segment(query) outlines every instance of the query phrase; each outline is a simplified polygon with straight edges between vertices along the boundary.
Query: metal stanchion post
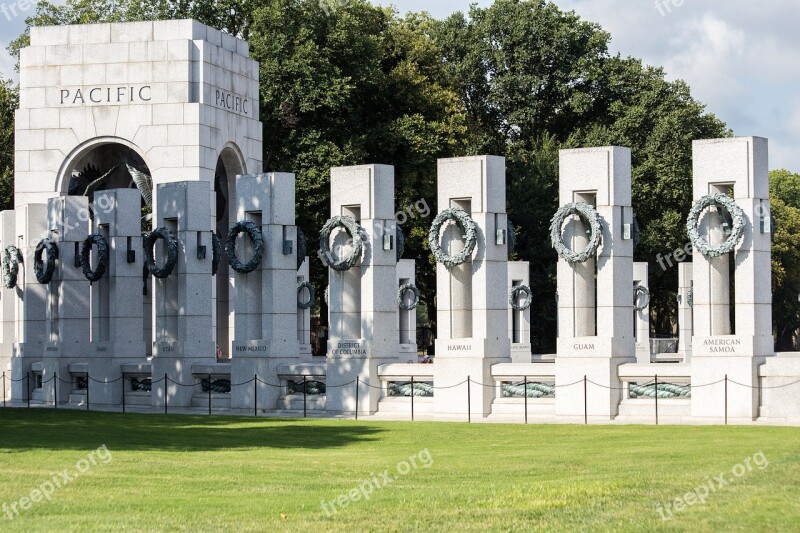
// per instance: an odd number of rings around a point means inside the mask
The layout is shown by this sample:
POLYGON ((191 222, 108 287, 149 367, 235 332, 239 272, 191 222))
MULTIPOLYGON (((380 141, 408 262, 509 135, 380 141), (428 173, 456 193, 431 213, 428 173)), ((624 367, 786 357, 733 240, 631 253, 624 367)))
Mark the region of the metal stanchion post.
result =
POLYGON ((258 377, 256 373, 254 376, 254 417, 257 417, 258 415, 257 411, 258 407, 258 377))
POLYGON ((657 426, 658 424, 658 414, 659 416, 658 407, 658 378, 657 373, 654 378, 655 396, 655 420, 657 426))
POLYGON ((587 388, 587 377, 585 374, 584 376, 583 382, 584 386, 584 421, 585 425, 588 425, 588 411, 587 388))
POLYGON ((725 397, 724 401, 725 407, 725 411, 724 415, 725 421, 725 425, 728 425, 728 376, 729 375, 725 374, 725 380, 724 389, 725 397))
POLYGON ((90 383, 91 379, 90 379, 88 374, 87 373, 86 390, 86 408, 88 412, 90 410, 89 406, 90 396, 90 383))
POLYGON ((414 376, 411 376, 411 420, 414 421, 415 414, 414 411, 414 376))
POLYGON ((303 379, 303 417, 306 418, 307 416, 307 408, 306 397, 307 393, 306 386, 306 377, 304 374, 303 379))
POLYGON ((168 377, 167 373, 165 373, 164 378, 164 415, 168 414, 168 377))
POLYGON ((467 381, 467 389, 468 411, 468 423, 471 423, 471 380, 470 376, 468 376, 467 381))
POLYGON ((51 378, 53 382, 54 402, 54 408, 56 408, 57 410, 58 400, 58 394, 57 390, 58 380, 57 373, 54 373, 54 374, 53 378, 51 378))
POLYGON ((208 377, 208 414, 211 415, 212 407, 212 400, 211 379, 211 375, 209 372, 208 377))
POLYGON ((527 384, 528 384, 527 380, 527 376, 525 376, 524 379, 524 404, 525 424, 529 423, 528 422, 528 405, 527 384))
POLYGON ((356 392, 355 399, 356 397, 355 410, 355 420, 358 420, 359 397, 359 393, 360 377, 357 376, 356 383, 356 392))

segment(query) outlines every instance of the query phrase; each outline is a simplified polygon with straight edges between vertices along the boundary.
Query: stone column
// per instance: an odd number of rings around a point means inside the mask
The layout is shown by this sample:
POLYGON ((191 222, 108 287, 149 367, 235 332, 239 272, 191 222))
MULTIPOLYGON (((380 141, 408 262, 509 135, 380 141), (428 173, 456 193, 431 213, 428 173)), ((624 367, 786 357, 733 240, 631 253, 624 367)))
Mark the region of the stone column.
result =
MULTIPOLYGON (((506 201, 505 158, 495 155, 438 160, 438 212, 458 206, 470 213, 477 227, 477 247, 470 260, 452 269, 437 264, 437 333, 434 372, 436 386, 452 388, 437 389, 434 394, 434 414, 441 416, 467 418, 467 385, 454 386, 468 379, 481 385, 472 384, 469 410, 473 416, 481 417, 489 415, 495 392, 491 374, 492 364, 511 361, 508 321, 508 261, 507 236, 498 240, 498 232, 507 230, 506 201)), ((452 254, 463 249, 461 232, 452 224, 440 237, 444 252, 452 254)))
POLYGON ((693 311, 691 298, 693 298, 692 289, 693 284, 692 279, 693 263, 682 262, 678 264, 679 283, 678 294, 678 315, 679 337, 678 354, 683 356, 683 362, 688 364, 691 360, 692 348, 693 322, 693 311))
MULTIPOLYGON (((166 392, 170 406, 181 407, 191 406, 191 400, 198 387, 180 386, 172 382, 188 385, 194 382, 192 364, 208 364, 216 362, 212 323, 211 235, 212 225, 209 183, 200 181, 167 183, 158 185, 156 199, 156 227, 167 227, 179 243, 178 259, 174 271, 165 279, 154 279, 155 316, 152 367, 153 381, 152 396, 153 406, 163 406, 166 392), (172 381, 165 390, 163 379, 166 374, 172 381), (198 254, 199 246, 205 246, 206 254, 198 254)), ((156 242, 156 260, 160 266, 165 261, 161 242, 156 242)))
MULTIPOLYGON (((10 362, 13 352, 13 348, 15 341, 15 288, 7 289, 4 284, 0 284, 0 374, 5 371, 5 383, 6 397, 10 399, 11 385, 11 371, 10 362)), ((15 231, 15 211, 8 210, 0 212, 0 255, 9 245, 17 246, 15 231)), ((25 267, 20 263, 20 269, 25 267)))
MULTIPOLYGON (((236 176, 236 221, 248 220, 261 228, 264 241, 264 252, 261 263, 257 269, 247 274, 236 273, 232 298, 235 307, 233 349, 231 368, 233 383, 242 383, 252 379, 257 375, 261 381, 274 385, 279 385, 278 366, 299 362, 299 344, 297 338, 297 281, 295 207, 295 175, 286 173, 271 173, 267 174, 236 176)), ((238 387, 230 393, 232 408, 252 409, 254 404, 253 387, 238 387)), ((258 405, 275 409, 281 393, 279 388, 260 383, 258 393, 258 405)), ((247 261, 251 255, 248 236, 244 235, 238 239, 237 247, 240 260, 247 261)))
MULTIPOLYGON (((400 358, 401 362, 418 362, 417 352, 416 331, 416 308, 411 310, 404 310, 398 306, 397 311, 398 315, 399 343, 400 358)), ((410 259, 400 259, 397 264, 397 284, 398 288, 406 283, 416 284, 415 267, 415 261, 410 259)), ((406 298, 407 303, 410 303, 411 296, 408 292, 406 298)))
MULTIPOLYGON (((531 363, 532 359, 530 335, 530 318, 531 308, 516 311, 509 304, 508 309, 509 338, 511 342, 511 360, 515 363, 531 363)), ((508 288, 509 292, 514 286, 524 285, 529 287, 529 263, 525 261, 508 262, 508 288)))
MULTIPOLYGON (((95 192, 94 198, 94 231, 104 236, 109 246, 109 260, 105 276, 90 285, 92 306, 91 314, 92 326, 91 342, 88 346, 87 357, 89 362, 88 373, 94 379, 89 383, 91 404, 117 404, 121 401, 122 387, 127 384, 117 380, 122 375, 121 368, 124 364, 140 364, 145 362, 146 351, 143 314, 142 271, 144 261, 141 232, 141 194, 135 189, 115 189, 95 192)), ((96 246, 92 255, 92 265, 96 265, 96 246)))
POLYGON ((14 345, 11 363, 11 379, 15 380, 11 385, 11 398, 15 401, 25 401, 30 393, 26 379, 31 371, 31 364, 42 360, 47 329, 47 287, 37 282, 33 267, 34 248, 42 238, 50 235, 47 225, 47 204, 24 204, 15 209, 16 244, 23 256, 23 261, 20 265, 17 286, 15 290, 15 333, 16 341, 14 345))
MULTIPOLYGON (((590 262, 574 265, 562 259, 558 260, 559 330, 556 364, 556 386, 560 387, 556 395, 556 414, 565 419, 584 420, 584 395, 581 385, 566 386, 586 378, 599 385, 590 384, 587 388, 588 417, 598 420, 607 420, 616 416, 621 398, 617 366, 634 361, 635 349, 632 293, 633 267, 633 240, 623 238, 623 225, 632 223, 631 192, 631 149, 620 147, 602 147, 560 151, 559 200, 560 205, 592 199, 602 222, 602 243, 596 255, 596 313, 585 312, 585 305, 589 298, 591 273, 587 270, 590 262), (589 322, 594 315, 597 327, 589 322), (587 337, 586 332, 596 332, 587 337)), ((566 243, 571 234, 564 230, 563 237, 566 243)))
MULTIPOLYGON (((310 331, 311 329, 311 308, 307 309, 301 309, 297 306, 297 338, 299 345, 299 355, 302 362, 313 362, 310 331)), ((310 281, 310 258, 306 256, 303 262, 297 272, 297 283, 310 281)), ((322 297, 322 293, 315 290, 315 299, 322 297)), ((303 291, 304 299, 307 295, 306 291, 303 291)))
MULTIPOLYGON (((693 257, 694 305, 693 309, 694 333, 692 340, 692 416, 720 420, 725 412, 724 383, 700 387, 727 378, 748 387, 728 384, 728 419, 750 421, 758 416, 759 401, 758 386, 758 367, 774 354, 774 341, 772 336, 771 273, 771 224, 762 224, 760 219, 770 217, 768 181, 768 140, 757 137, 737 138, 694 141, 694 201, 710 193, 733 190, 733 199, 745 213, 744 237, 735 250, 735 331, 730 331, 728 288, 730 276, 721 265, 728 265, 729 255, 710 259, 695 250, 693 257)), ((722 213, 705 213, 709 222, 700 226, 700 235, 708 237, 708 230, 712 230, 712 242, 721 237, 713 233, 722 213)))
MULTIPOLYGON (((640 311, 634 310, 634 324, 635 344, 637 363, 644 364, 649 364, 651 360, 650 325, 649 305, 640 311)), ((633 287, 642 286, 649 290, 648 271, 648 262, 637 262, 633 264, 633 287)))
POLYGON ((43 364, 43 381, 55 380, 43 386, 43 398, 48 403, 54 400, 53 393, 57 389, 59 403, 68 403, 73 386, 69 368, 71 364, 82 362, 86 355, 86 347, 90 338, 90 324, 89 320, 90 302, 88 284, 77 261, 80 255, 80 245, 88 235, 89 221, 89 211, 88 198, 81 196, 62 196, 49 199, 47 224, 59 249, 55 272, 51 282, 47 284, 48 300, 47 307, 48 341, 45 346, 43 364))
MULTIPOLYGON (((333 168, 331 172, 331 215, 351 215, 364 230, 363 236, 352 236, 363 240, 363 254, 359 263, 345 273, 329 269, 330 331, 328 346, 327 390, 326 407, 327 411, 351 413, 356 409, 356 384, 344 386, 357 379, 372 386, 362 385, 359 391, 359 412, 364 414, 376 412, 380 396, 378 370, 379 365, 398 361, 399 350, 396 294, 397 290, 394 194, 394 168, 386 165, 365 165, 361 166, 333 168)), ((344 230, 331 238, 335 256, 350 253, 350 247, 345 244, 349 237, 344 230)))

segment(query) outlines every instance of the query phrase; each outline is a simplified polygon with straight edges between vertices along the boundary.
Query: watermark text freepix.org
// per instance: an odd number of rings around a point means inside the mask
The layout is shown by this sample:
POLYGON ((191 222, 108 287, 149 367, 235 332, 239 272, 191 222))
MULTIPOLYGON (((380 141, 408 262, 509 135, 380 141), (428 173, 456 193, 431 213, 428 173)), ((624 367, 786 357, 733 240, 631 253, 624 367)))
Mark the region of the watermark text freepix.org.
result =
POLYGON ((38 487, 31 490, 29 494, 20 498, 16 501, 2 504, 2 511, 9 520, 14 520, 23 511, 30 510, 36 504, 44 500, 51 501, 55 492, 69 484, 98 464, 108 464, 112 459, 112 454, 104 444, 76 462, 73 469, 67 468, 57 473, 51 473, 49 478, 40 483, 38 487))
POLYGON ((377 475, 371 471, 368 479, 348 491, 329 501, 321 500, 321 508, 329 518, 347 507, 352 503, 362 500, 368 500, 373 492, 385 488, 402 476, 406 475, 419 468, 430 468, 433 464, 433 457, 427 448, 398 463, 394 473, 387 469, 377 475))
POLYGON ((665 504, 657 503, 656 508, 663 522, 674 518, 674 513, 678 513, 697 503, 704 504, 708 497, 746 475, 754 470, 754 466, 761 470, 767 469, 769 462, 763 452, 759 451, 752 456, 733 466, 728 476, 726 472, 721 472, 715 476, 710 476, 702 483, 683 495, 665 504))
POLYGON ((5 16, 8 21, 20 16, 35 6, 37 2, 34 0, 18 0, 15 2, 8 3, 4 2, 0 3, 0 11, 5 16))

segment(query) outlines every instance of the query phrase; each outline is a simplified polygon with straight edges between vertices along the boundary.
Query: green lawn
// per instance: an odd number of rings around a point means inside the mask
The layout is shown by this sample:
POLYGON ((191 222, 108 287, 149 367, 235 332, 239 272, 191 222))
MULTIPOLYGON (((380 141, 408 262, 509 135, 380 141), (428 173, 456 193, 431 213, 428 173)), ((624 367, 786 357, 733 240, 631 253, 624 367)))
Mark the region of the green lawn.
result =
POLYGON ((0 514, 0 531, 109 530, 149 531, 388 530, 596 530, 796 530, 800 527, 800 428, 753 427, 537 426, 451 423, 361 422, 334 420, 285 420, 192 416, 128 415, 40 409, 0 409, 0 504, 16 504, 19 515, 0 514), (696 502, 664 521, 657 509, 725 472, 726 479, 742 476, 708 495, 704 504, 696 502), (30 508, 21 509, 19 500, 47 482, 67 468, 70 476, 88 467, 87 471, 51 493, 51 501, 25 502, 30 508), (389 484, 355 498, 328 516, 321 506, 376 478, 381 485, 388 470, 389 484))

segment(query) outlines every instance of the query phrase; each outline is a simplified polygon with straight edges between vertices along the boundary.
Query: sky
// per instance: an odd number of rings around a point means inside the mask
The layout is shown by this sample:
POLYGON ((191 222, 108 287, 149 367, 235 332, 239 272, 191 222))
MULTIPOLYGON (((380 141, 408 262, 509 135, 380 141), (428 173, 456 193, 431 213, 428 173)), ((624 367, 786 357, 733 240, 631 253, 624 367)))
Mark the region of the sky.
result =
MULTIPOLYGON (((732 129, 735 135, 767 137, 770 141, 770 168, 784 168, 800 173, 800 32, 796 26, 800 16, 800 3, 796 0, 725 0, 554 0, 562 10, 573 10, 586 20, 598 23, 611 34, 611 53, 640 58, 648 64, 665 67, 668 79, 683 79, 691 86, 693 95, 732 129)), ((24 29, 24 18, 33 13, 33 7, 25 0, 0 0, 0 74, 15 79, 14 62, 5 52, 6 45, 24 29)), ((402 13, 409 11, 427 11, 436 17, 444 17, 455 11, 467 11, 471 2, 486 7, 493 0, 372 0, 382 5, 393 5, 402 13)))

